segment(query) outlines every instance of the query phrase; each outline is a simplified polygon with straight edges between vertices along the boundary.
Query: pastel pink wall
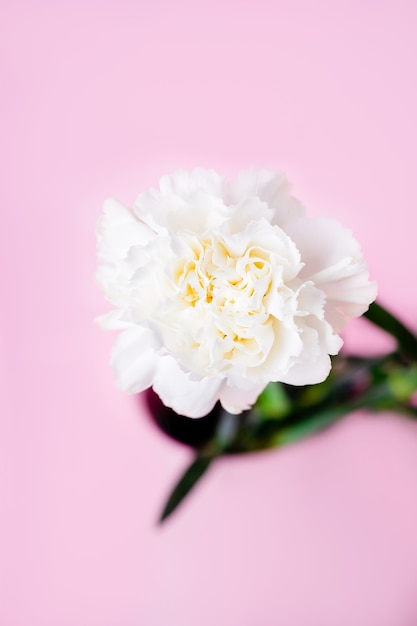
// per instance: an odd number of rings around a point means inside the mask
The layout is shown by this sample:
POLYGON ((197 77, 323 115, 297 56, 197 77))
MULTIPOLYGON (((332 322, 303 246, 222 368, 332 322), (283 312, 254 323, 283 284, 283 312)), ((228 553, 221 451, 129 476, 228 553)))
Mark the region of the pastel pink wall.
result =
MULTIPOLYGON (((104 198, 112 195, 131 205, 137 193, 177 167, 210 166, 229 175, 252 164, 286 171, 310 211, 339 217, 361 241, 382 299, 417 329, 415 288, 416 172, 417 143, 416 36, 417 4, 411 0, 166 1, 7 1, 0 3, 1 99, 0 135, 2 194, 1 214, 0 489, 1 514, 0 625, 9 626, 409 626, 417 623, 417 426, 390 416, 353 415, 329 433, 280 452, 219 462, 173 519, 160 529, 154 524, 164 498, 190 454, 156 431, 136 401, 116 390, 107 362, 114 337, 93 326, 92 319, 108 308, 93 281, 95 266, 94 231, 104 198)), ((348 345, 375 351, 380 339, 356 323, 347 336, 348 345)))

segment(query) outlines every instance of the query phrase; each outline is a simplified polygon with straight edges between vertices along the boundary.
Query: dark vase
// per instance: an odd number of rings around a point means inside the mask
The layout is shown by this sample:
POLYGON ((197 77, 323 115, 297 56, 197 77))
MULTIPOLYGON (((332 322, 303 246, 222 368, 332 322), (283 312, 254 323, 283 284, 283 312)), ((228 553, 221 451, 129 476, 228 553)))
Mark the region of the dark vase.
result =
POLYGON ((178 414, 174 411, 164 405, 156 393, 151 388, 144 392, 145 401, 151 417, 154 423, 168 436, 177 441, 194 448, 198 448, 204 446, 213 436, 216 430, 221 414, 221 407, 218 402, 212 411, 207 415, 198 419, 189 418, 178 414))

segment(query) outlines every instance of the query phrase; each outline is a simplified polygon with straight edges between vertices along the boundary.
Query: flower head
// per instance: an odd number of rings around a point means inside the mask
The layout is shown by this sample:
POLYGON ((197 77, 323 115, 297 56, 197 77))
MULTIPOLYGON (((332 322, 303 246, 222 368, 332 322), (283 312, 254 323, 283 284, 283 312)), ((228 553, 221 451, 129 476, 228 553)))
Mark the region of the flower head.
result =
POLYGON ((326 378, 331 368, 330 355, 337 354, 343 343, 339 335, 349 319, 363 314, 376 296, 376 285, 369 282, 367 268, 356 239, 334 219, 306 217, 304 207, 290 195, 285 175, 262 170, 243 172, 229 183, 215 172, 197 169, 190 172, 181 170, 160 180, 159 190, 153 188, 139 195, 132 212, 113 199, 106 201, 98 230, 99 267, 97 277, 108 298, 117 309, 101 318, 106 327, 124 329, 114 348, 112 362, 120 387, 129 393, 136 393, 152 386, 166 405, 183 415, 200 418, 212 409, 218 399, 228 412, 237 413, 249 408, 269 382, 277 381, 298 385, 318 383, 326 378))

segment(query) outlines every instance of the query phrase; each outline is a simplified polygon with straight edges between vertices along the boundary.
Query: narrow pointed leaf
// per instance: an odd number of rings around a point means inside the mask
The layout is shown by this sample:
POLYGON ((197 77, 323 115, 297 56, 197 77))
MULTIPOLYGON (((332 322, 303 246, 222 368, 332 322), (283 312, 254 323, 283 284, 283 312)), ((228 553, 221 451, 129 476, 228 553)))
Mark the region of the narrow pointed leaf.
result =
POLYGON ((197 456, 190 466, 186 470, 175 487, 167 501, 159 520, 160 523, 167 519, 182 501, 204 474, 213 460, 213 456, 197 456))
POLYGON ((393 336, 397 341, 399 347, 404 355, 413 360, 417 360, 417 336, 411 332, 408 328, 381 305, 375 302, 370 305, 368 310, 363 316, 380 328, 393 336))
POLYGON ((297 424, 292 425, 278 433, 274 440, 274 446, 280 446, 295 442, 308 436, 324 429, 347 414, 349 411, 342 406, 338 407, 332 407, 328 409, 312 415, 297 424))

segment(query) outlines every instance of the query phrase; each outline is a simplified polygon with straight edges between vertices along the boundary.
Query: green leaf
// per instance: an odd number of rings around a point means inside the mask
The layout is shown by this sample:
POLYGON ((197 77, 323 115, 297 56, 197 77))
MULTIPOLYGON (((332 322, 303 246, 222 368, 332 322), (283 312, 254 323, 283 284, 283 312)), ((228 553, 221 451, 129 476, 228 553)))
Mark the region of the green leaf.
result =
POLYGON ((175 487, 167 501, 162 513, 159 519, 159 523, 161 523, 170 516, 177 507, 200 479, 207 470, 211 463, 214 457, 212 456, 197 456, 182 476, 175 487))
POLYGON ((388 376, 388 384, 392 394, 398 400, 404 402, 408 401, 412 394, 417 391, 417 366, 410 366, 407 370, 403 369, 392 373, 388 376))
POLYGON ((291 409, 291 403, 283 387, 280 383, 270 383, 263 391, 258 398, 256 403, 256 407, 261 417, 265 419, 279 419, 288 414, 291 409))
POLYGON ((289 444, 297 441, 324 429, 348 413, 350 410, 342 406, 338 407, 332 407, 311 415, 299 422, 284 429, 275 436, 273 442, 273 446, 280 446, 289 444))
POLYGON ((412 332, 392 314, 379 304, 375 302, 370 305, 370 306, 367 312, 364 313, 364 317, 383 330, 393 336, 396 340, 401 351, 404 355, 412 360, 417 360, 417 336, 412 332))
POLYGON ((295 412, 280 422, 270 424, 275 431, 269 434, 267 447, 280 447, 297 441, 322 430, 348 414, 360 409, 367 408, 371 410, 382 410, 391 408, 393 404, 393 396, 386 380, 372 386, 359 397, 351 402, 341 401, 336 404, 329 405, 325 402, 318 406, 302 410, 299 414, 295 412))

